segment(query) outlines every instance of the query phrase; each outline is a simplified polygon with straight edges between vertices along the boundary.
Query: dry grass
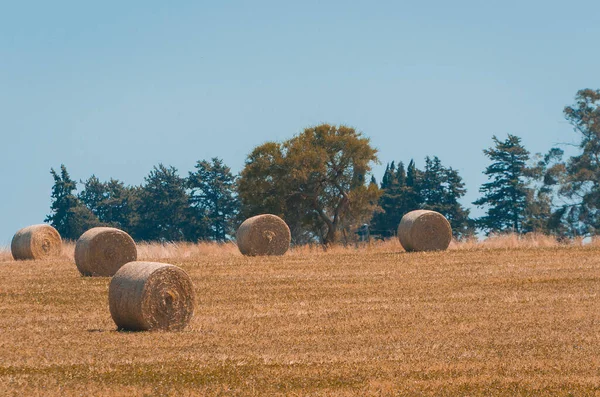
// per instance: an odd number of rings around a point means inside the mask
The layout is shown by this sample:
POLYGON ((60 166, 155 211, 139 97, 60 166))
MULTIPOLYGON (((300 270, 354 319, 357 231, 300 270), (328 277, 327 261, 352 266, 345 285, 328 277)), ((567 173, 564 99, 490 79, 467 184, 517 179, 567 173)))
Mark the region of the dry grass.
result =
MULTIPOLYGON (((465 241, 458 241, 454 240, 450 243, 449 250, 483 250, 545 248, 572 247, 600 247, 600 236, 595 238, 590 242, 585 242, 581 239, 560 242, 554 237, 541 234, 530 234, 522 236, 514 234, 507 234, 496 236, 492 236, 482 240, 473 239, 465 241)), ((145 243, 137 243, 138 261, 158 261, 172 259, 187 259, 205 257, 241 256, 235 243, 213 243, 207 242, 191 243, 187 242, 145 243)), ((291 247, 290 251, 297 254, 326 255, 335 254, 348 254, 360 252, 370 253, 383 252, 403 252, 404 250, 396 237, 385 241, 372 240, 372 242, 346 246, 340 245, 329 248, 325 251, 320 244, 291 247)), ((63 241, 63 248, 61 259, 66 260, 74 260, 75 241, 63 241)), ((0 261, 12 260, 9 247, 0 247, 0 261)))
POLYGON ((82 278, 68 255, 62 260, 15 262, 2 253, 0 267, 0 395, 435 395, 594 395, 600 392, 600 243, 563 245, 520 240, 518 249, 511 249, 509 242, 456 244, 447 252, 405 254, 394 240, 361 248, 297 248, 282 257, 243 257, 233 245, 181 245, 140 247, 140 258, 151 259, 171 258, 170 262, 183 268, 195 283, 199 306, 189 329, 179 333, 116 333, 107 305, 108 278, 82 278))

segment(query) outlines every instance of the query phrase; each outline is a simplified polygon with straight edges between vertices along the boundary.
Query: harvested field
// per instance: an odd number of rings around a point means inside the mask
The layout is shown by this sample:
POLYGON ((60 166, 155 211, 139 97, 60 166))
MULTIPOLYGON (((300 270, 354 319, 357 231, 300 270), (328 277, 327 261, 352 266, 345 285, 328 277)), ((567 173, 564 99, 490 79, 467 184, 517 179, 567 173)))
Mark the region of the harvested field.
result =
MULTIPOLYGON (((58 259, 21 263, 0 254, 0 395, 301 395, 591 395, 600 393, 600 246, 527 245, 513 249, 457 244, 445 252, 405 253, 394 243, 360 249, 296 249, 281 257, 244 257, 229 245, 213 248, 207 255, 188 247, 192 254, 169 258, 168 262, 183 268, 195 283, 198 305, 190 327, 179 333, 118 333, 108 310, 108 278, 82 278, 68 254, 58 259)), ((140 250, 140 259, 158 259, 144 257, 159 254, 147 247, 140 250)))

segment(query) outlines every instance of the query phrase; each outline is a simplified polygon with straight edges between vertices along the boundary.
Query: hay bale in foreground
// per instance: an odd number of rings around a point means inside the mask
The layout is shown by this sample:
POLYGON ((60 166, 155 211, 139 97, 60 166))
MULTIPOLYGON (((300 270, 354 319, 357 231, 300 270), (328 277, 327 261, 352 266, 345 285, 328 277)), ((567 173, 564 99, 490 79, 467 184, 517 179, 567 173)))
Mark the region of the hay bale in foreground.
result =
POLYGON ((11 251, 12 255, 15 260, 42 259, 59 256, 62 251, 62 240, 60 235, 56 229, 49 225, 45 224, 36 224, 21 229, 14 234, 11 244, 11 251))
POLYGON ((291 239, 291 235, 289 227, 280 217, 270 214, 262 214, 246 219, 237 230, 236 237, 238 248, 243 255, 253 256, 272 255, 283 255, 289 248, 291 239))
POLYGON ((120 268, 112 279, 109 288, 109 308, 112 317, 119 329, 136 331, 151 330, 166 330, 173 331, 183 329, 191 320, 195 306, 195 295, 193 283, 187 273, 174 265, 152 262, 129 262, 120 268))
POLYGON ((398 228, 398 237, 402 246, 407 251, 428 251, 443 250, 447 249, 452 238, 452 232, 450 224, 446 218, 438 212, 426 210, 416 210, 408 213, 403 216, 398 228))
POLYGON ((75 249, 75 259, 76 265, 81 274, 85 276, 112 276, 126 263, 137 260, 137 248, 133 239, 125 232, 116 228, 104 227, 96 227, 87 231, 78 239, 75 249))

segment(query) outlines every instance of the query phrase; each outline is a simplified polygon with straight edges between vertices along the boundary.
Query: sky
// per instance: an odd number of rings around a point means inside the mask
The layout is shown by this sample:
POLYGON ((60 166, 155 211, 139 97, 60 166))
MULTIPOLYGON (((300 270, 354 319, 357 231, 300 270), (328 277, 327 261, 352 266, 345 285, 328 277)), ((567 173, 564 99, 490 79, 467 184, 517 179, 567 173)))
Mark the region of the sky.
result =
POLYGON ((17 229, 43 221, 50 212, 52 180, 50 170, 64 164, 75 181, 95 175, 102 180, 113 178, 139 186, 155 164, 173 165, 184 177, 199 160, 220 157, 237 174, 252 148, 267 141, 281 141, 322 122, 350 125, 369 137, 381 161, 373 170, 379 181, 387 162, 415 160, 422 169, 425 156, 438 156, 444 165, 457 169, 469 190, 463 201, 466 206, 479 197, 478 187, 487 180, 482 173, 488 162, 482 150, 492 145, 492 136, 518 135, 531 153, 544 152, 556 145, 577 142, 577 136, 562 115, 563 108, 572 103, 579 88, 600 89, 600 2, 585 0, 568 4, 563 1, 308 1, 296 2, 265 1, 159 1, 30 1, 0 2, 0 141, 3 146, 0 169, 3 191, 0 195, 0 246, 7 246, 17 229))

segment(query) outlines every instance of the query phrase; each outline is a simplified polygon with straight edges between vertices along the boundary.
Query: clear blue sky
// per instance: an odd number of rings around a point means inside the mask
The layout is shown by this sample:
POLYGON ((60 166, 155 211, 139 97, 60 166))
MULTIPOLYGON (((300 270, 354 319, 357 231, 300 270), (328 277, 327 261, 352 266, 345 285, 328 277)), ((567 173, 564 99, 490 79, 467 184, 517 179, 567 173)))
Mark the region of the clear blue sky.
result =
POLYGON ((380 1, 305 1, 301 2, 261 1, 184 1, 72 2, 58 1, 9 1, 0 5, 0 132, 2 137, 0 215, 0 245, 8 245, 16 229, 42 221, 49 210, 52 179, 48 171, 64 163, 76 181, 94 174, 103 180, 113 177, 130 184, 140 184, 153 166, 159 163, 176 166, 184 176, 198 160, 219 156, 237 173, 252 148, 268 140, 286 140, 306 127, 323 122, 352 125, 370 137, 383 164, 374 169, 379 181, 386 162, 415 159, 420 168, 426 155, 438 155, 444 164, 458 169, 469 190, 465 204, 477 198, 487 160, 481 153, 495 135, 517 134, 531 152, 545 151, 557 143, 577 140, 561 112, 580 88, 600 88, 600 1, 582 1, 570 4, 563 1, 380 1))

